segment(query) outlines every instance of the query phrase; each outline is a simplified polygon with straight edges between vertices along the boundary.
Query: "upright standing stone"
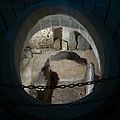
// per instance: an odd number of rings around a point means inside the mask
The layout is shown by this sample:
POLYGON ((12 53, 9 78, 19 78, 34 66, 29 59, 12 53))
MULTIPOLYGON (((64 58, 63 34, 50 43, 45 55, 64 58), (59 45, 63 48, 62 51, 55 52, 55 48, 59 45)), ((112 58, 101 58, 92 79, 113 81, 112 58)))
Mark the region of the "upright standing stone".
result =
MULTIPOLYGON (((94 64, 92 63, 91 62, 88 66, 87 72, 86 73, 85 82, 94 81, 95 75, 94 64)), ((86 95, 90 94, 93 90, 94 88, 94 84, 89 85, 85 86, 86 94, 86 95)))
POLYGON ((63 27, 62 32, 62 40, 63 40, 68 42, 70 37, 70 33, 74 31, 73 30, 69 28, 65 27, 63 27))
POLYGON ((68 42, 67 41, 63 41, 62 39, 62 50, 68 50, 68 42))
POLYGON ((78 45, 77 46, 77 50, 89 50, 90 49, 90 45, 89 44, 86 40, 82 35, 79 35, 77 38, 78 45))
POLYGON ((56 50, 60 50, 62 47, 62 28, 61 27, 59 28, 53 28, 53 32, 54 46, 55 51, 56 50))
POLYGON ((68 43, 69 49, 69 50, 73 50, 72 51, 76 50, 77 42, 76 44, 75 36, 74 32, 71 32, 70 35, 68 43))
POLYGON ((51 73, 50 66, 49 59, 47 59, 43 67, 42 68, 40 73, 39 76, 38 80, 35 82, 35 85, 41 85, 46 86, 47 82, 51 80, 50 77, 51 79, 51 73))
POLYGON ((58 37, 54 42, 54 49, 56 50, 60 50, 61 48, 61 41, 58 37))
POLYGON ((53 28, 53 38, 56 39, 57 38, 62 39, 62 27, 58 27, 60 28, 53 28))

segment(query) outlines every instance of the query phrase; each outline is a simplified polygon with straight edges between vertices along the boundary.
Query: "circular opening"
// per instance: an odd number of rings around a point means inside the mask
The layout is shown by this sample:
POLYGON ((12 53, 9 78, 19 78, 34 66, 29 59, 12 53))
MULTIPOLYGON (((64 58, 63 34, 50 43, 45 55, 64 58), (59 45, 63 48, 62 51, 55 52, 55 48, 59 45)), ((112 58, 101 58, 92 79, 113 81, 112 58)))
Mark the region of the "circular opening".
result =
MULTIPOLYGON (((111 47, 113 50, 111 39, 109 39, 100 24, 97 24, 97 21, 92 19, 93 18, 89 15, 85 15, 90 18, 93 23, 95 23, 93 27, 93 24, 82 14, 84 14, 82 10, 79 10, 79 12, 74 9, 70 8, 64 6, 65 10, 64 8, 60 6, 56 6, 42 7, 38 5, 39 6, 35 6, 27 11, 20 24, 16 26, 16 32, 12 34, 14 34, 13 44, 12 48, 10 52, 11 63, 13 64, 12 68, 14 68, 11 77, 13 78, 10 82, 19 83, 21 82, 20 78, 20 74, 19 70, 21 54, 23 53, 27 46, 28 41, 29 41, 34 34, 43 29, 51 27, 67 27, 73 29, 82 35, 87 41, 90 45, 96 57, 98 63, 98 67, 100 71, 100 76, 108 77, 110 75, 108 74, 113 75, 117 72, 116 68, 118 61, 112 58, 111 55, 115 58, 116 56, 110 52, 111 47), (50 20, 46 19, 47 21, 46 23, 43 19, 47 17, 45 16, 49 16, 50 20), (42 15, 41 11, 45 11, 42 15), (71 19, 73 19, 73 22, 71 22, 71 19), (112 64, 112 69, 110 69, 110 68, 112 64), (20 81, 16 81, 17 78, 20 81), (55 19, 54 15, 57 16, 55 19), (116 61, 115 63, 112 61, 116 61)), ((63 104, 51 105, 35 99, 29 95, 23 90, 18 89, 14 90, 8 91, 8 93, 13 101, 23 102, 25 106, 21 106, 19 105, 15 108, 18 109, 23 112, 17 112, 20 114, 29 117, 30 120, 32 115, 33 118, 50 119, 55 119, 59 120, 64 119, 71 119, 80 118, 85 116, 93 112, 100 113, 96 111, 96 110, 100 109, 101 111, 103 105, 107 102, 107 100, 103 100, 98 102, 95 101, 95 99, 103 98, 107 95, 109 96, 113 91, 115 84, 115 83, 111 82, 109 83, 107 82, 103 84, 99 84, 93 92, 87 96, 83 98, 68 104, 63 104), (12 96, 11 97, 11 92, 16 93, 12 96), (40 106, 43 105, 48 105, 44 107, 40 106), (18 97, 14 97, 15 94, 18 97), (32 104, 32 107, 28 106, 32 104), (94 102, 89 102, 89 101, 93 101, 94 102), (103 91, 105 92, 101 92, 101 90, 103 91)), ((106 110, 104 106, 104 111, 105 110, 106 110)))
POLYGON ((50 103, 54 104, 58 104, 69 103, 80 99, 88 95, 95 89, 97 85, 96 84, 92 85, 88 85, 81 87, 77 86, 78 83, 82 82, 87 82, 97 80, 99 79, 101 72, 99 55, 96 47, 94 42, 92 38, 86 29, 72 17, 66 15, 56 14, 58 15, 53 15, 47 16, 39 20, 32 28, 29 32, 26 38, 22 52, 20 62, 20 73, 22 84, 25 85, 43 86, 43 88, 38 89, 38 87, 35 89, 25 89, 27 93, 31 95, 33 97, 41 101, 50 103), (48 89, 44 88, 45 86, 55 86, 56 88, 52 89, 48 89), (70 23, 68 28, 68 23, 61 25, 61 23, 66 21, 67 19, 70 23), (45 28, 47 23, 49 27, 45 28), (51 25, 52 21, 55 25, 51 25), (61 86, 61 88, 57 88, 59 86, 61 86), (79 28, 75 28, 74 26, 78 27, 79 28), (67 87, 64 86, 69 86, 67 87), (65 87, 64 89, 62 88, 65 87))

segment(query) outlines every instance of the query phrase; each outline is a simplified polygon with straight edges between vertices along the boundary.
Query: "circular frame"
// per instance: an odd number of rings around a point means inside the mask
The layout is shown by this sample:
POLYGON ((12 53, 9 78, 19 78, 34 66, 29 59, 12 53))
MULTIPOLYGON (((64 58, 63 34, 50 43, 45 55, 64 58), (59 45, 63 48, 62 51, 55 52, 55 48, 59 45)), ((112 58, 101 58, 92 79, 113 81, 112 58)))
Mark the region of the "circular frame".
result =
MULTIPOLYGON (((112 43, 112 42, 111 38, 107 35, 107 33, 104 29, 97 21, 98 20, 93 19, 92 15, 87 12, 83 11, 80 8, 78 11, 72 8, 65 6, 57 5, 46 6, 42 6, 39 4, 37 4, 28 9, 24 13, 18 20, 15 27, 7 34, 7 38, 10 42, 11 47, 7 49, 6 50, 4 54, 8 54, 9 53, 9 59, 6 59, 8 56, 3 57, 5 58, 7 64, 3 64, 3 68, 4 67, 8 69, 5 69, 4 80, 2 80, 3 83, 16 84, 20 83, 20 77, 18 67, 19 69, 19 61, 23 46, 24 46, 25 39, 29 31, 36 23, 39 19, 49 15, 60 14, 71 16, 84 26, 87 30, 93 39, 97 48, 100 57, 101 69, 103 78, 104 77, 116 76, 118 73, 118 65, 117 67, 118 60, 116 55, 115 54, 116 52, 112 43), (45 12, 40 12, 43 11, 45 12)), ((32 105, 34 104, 42 104, 42 102, 38 101, 27 94, 24 90, 16 88, 17 89, 6 88, 2 90, 4 94, 3 99, 4 97, 5 101, 9 101, 17 103, 24 103, 28 105, 19 104, 21 105, 10 105, 8 106, 12 113, 15 114, 18 118, 22 116, 23 120, 27 119, 31 120, 36 119, 34 120, 41 119, 58 120, 65 119, 63 120, 71 119, 84 118, 89 119, 87 118, 95 119, 95 116, 100 113, 105 111, 110 107, 108 99, 102 100, 98 102, 94 101, 97 99, 103 98, 107 96, 110 96, 115 90, 115 89, 117 82, 115 81, 108 82, 110 81, 101 84, 90 94, 88 96, 77 101, 74 102, 80 105, 77 105, 69 106, 69 104, 58 105, 47 107, 40 107, 32 105), (91 115, 94 113, 95 115, 91 115), (89 102, 92 101, 94 102, 89 102)))

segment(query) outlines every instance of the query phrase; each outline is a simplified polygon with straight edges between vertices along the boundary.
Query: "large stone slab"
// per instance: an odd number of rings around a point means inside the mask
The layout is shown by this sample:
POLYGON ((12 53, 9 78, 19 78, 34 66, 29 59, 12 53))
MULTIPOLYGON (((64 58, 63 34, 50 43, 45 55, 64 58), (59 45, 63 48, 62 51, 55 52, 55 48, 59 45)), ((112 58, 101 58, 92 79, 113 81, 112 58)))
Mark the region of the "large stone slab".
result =
POLYGON ((53 28, 53 37, 54 39, 58 38, 61 39, 62 37, 62 27, 58 27, 60 28, 53 28))
POLYGON ((77 44, 78 42, 77 46, 77 50, 89 50, 90 49, 90 45, 89 44, 86 40, 82 35, 79 35, 77 38, 77 44))
POLYGON ((51 70, 57 73, 60 81, 75 81, 80 80, 85 78, 86 68, 86 66, 78 63, 77 62, 72 60, 64 59, 65 60, 53 61, 50 62, 51 68, 51 70))
POLYGON ((69 50, 75 50, 76 49, 76 45, 77 45, 75 36, 74 32, 75 31, 70 28, 64 27, 63 27, 62 32, 62 40, 67 41, 68 42, 68 46, 69 50))
POLYGON ((68 42, 67 41, 63 41, 62 39, 62 50, 68 50, 68 42))
POLYGON ((74 81, 78 80, 83 79, 85 78, 86 70, 87 63, 86 59, 80 58, 80 56, 73 52, 63 51, 61 51, 55 55, 52 55, 50 58, 50 62, 51 70, 58 74, 58 76, 61 82, 62 81, 74 81))
POLYGON ((54 49, 56 50, 60 50, 62 48, 61 43, 61 41, 58 37, 54 42, 54 49))
POLYGON ((39 74, 38 80, 35 82, 35 85, 41 85, 46 86, 48 81, 52 80, 51 79, 51 72, 50 68, 49 59, 47 59, 47 60, 43 67, 42 68, 40 73, 39 74))
MULTIPOLYGON (((90 63, 87 68, 86 77, 85 78, 85 82, 94 81, 95 75, 94 64, 92 63, 90 63)), ((93 90, 94 88, 94 84, 89 85, 85 86, 86 94, 86 95, 90 94, 93 90)))
POLYGON ((68 41, 69 50, 73 50, 72 51, 76 50, 77 42, 76 44, 75 36, 74 32, 71 32, 70 34, 69 43, 68 41))

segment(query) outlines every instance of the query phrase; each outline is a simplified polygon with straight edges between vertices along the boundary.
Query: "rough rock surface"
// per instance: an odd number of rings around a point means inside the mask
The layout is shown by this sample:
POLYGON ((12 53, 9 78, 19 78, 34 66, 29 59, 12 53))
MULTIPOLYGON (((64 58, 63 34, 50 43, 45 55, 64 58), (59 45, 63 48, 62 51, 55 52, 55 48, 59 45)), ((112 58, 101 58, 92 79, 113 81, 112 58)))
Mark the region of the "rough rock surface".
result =
POLYGON ((61 51, 57 53, 58 54, 52 55, 50 57, 50 61, 56 60, 55 61, 66 59, 71 60, 78 62, 78 63, 83 65, 87 65, 87 60, 83 58, 80 58, 80 57, 77 53, 69 51, 61 51))
POLYGON ((31 51, 26 51, 26 57, 30 59, 33 57, 31 51))
POLYGON ((32 54, 41 54, 42 52, 42 50, 40 49, 34 48, 31 50, 32 54))
POLYGON ((61 50, 62 46, 61 45, 61 41, 58 37, 56 40, 55 38, 54 45, 54 49, 57 50, 61 50))
POLYGON ((89 50, 90 49, 90 45, 89 44, 86 40, 82 35, 79 35, 77 38, 77 44, 78 42, 77 46, 77 50, 89 50))
MULTIPOLYGON (((87 68, 85 79, 85 82, 94 81, 95 79, 95 75, 94 64, 92 63, 90 63, 87 68)), ((93 83, 93 85, 89 85, 85 86, 85 90, 86 90, 85 94, 87 95, 91 93, 93 91, 94 85, 93 83)))
POLYGON ((39 74, 38 80, 35 82, 35 85, 41 85, 46 86, 47 82, 51 80, 51 73, 50 66, 49 59, 47 59, 46 62, 42 68, 40 73, 39 74))
POLYGON ((62 37, 62 27, 58 27, 60 28, 54 28, 53 31, 53 38, 57 39, 55 38, 57 38, 61 39, 62 37))
POLYGON ((57 73, 59 77, 60 81, 76 81, 82 79, 86 78, 85 77, 87 63, 86 59, 80 58, 80 56, 74 52, 66 51, 60 51, 62 52, 58 52, 56 55, 52 55, 50 58, 50 62, 51 70, 57 73))
POLYGON ((76 50, 77 42, 76 44, 75 36, 74 32, 71 32, 70 35, 69 41, 68 42, 69 50, 73 50, 72 51, 76 50))
POLYGON ((62 41, 62 50, 68 50, 68 42, 63 40, 62 41))
POLYGON ((50 62, 51 68, 51 70, 57 73, 60 81, 77 81, 85 78, 86 68, 86 66, 78 63, 77 62, 72 60, 65 59, 63 60, 56 61, 52 61, 50 62))
POLYGON ((25 66, 26 65, 29 63, 29 58, 26 58, 22 60, 22 62, 25 66))

